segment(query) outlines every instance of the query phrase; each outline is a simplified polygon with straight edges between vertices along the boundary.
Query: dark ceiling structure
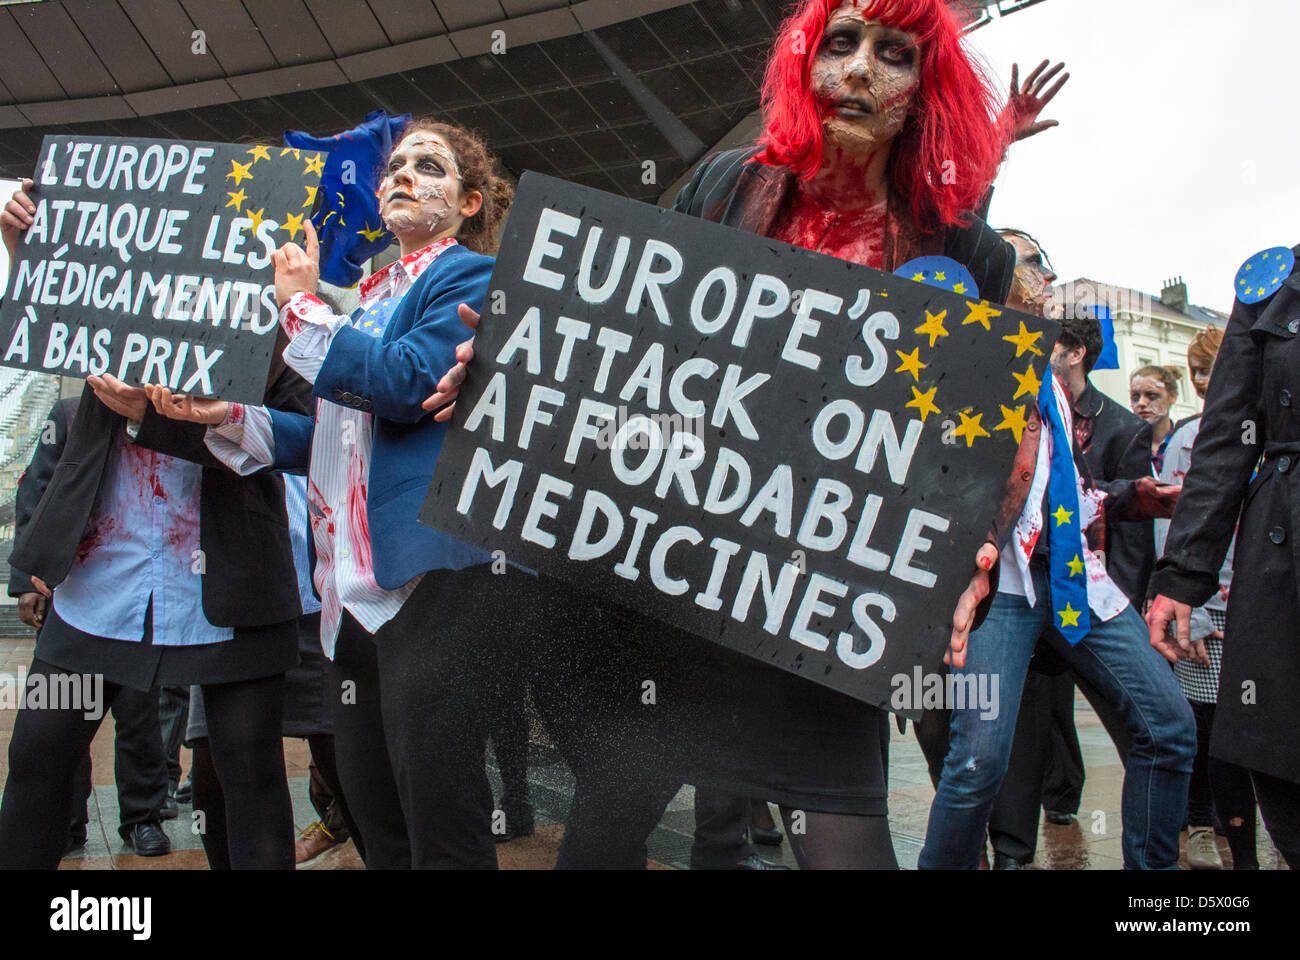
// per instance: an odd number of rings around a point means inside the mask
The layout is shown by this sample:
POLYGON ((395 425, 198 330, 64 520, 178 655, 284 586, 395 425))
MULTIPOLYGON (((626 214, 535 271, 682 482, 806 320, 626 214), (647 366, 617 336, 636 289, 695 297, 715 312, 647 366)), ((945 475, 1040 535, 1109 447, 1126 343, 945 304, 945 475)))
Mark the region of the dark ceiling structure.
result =
MULTIPOLYGON (((480 131, 513 175, 531 169, 650 202, 757 108, 762 71, 772 36, 791 0, 241 0, 38 0, 0 4, 0 177, 30 176, 44 134, 71 134, 227 141, 278 140, 286 128, 326 135, 350 128, 371 110, 438 116, 480 131), (647 178, 645 161, 654 161, 654 179, 647 178)), ((952 0, 971 29, 1042 0, 952 0)))

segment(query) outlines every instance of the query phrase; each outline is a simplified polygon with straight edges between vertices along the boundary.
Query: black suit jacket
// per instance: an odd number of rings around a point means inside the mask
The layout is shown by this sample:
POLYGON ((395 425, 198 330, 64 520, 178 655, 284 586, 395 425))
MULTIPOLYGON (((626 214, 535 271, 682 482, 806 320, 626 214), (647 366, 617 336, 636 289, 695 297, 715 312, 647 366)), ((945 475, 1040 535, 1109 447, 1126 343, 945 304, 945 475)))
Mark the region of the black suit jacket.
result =
MULTIPOLYGON (((274 624, 295 618, 301 613, 281 477, 267 472, 241 478, 210 454, 203 440, 207 428, 198 424, 174 422, 147 410, 135 443, 203 465, 200 499, 200 547, 203 551, 202 598, 205 617, 215 626, 246 627, 274 624)), ((52 587, 65 580, 92 516, 115 431, 125 430, 125 419, 105 406, 87 385, 62 455, 28 523, 17 536, 10 564, 36 575, 52 587)), ((310 384, 278 363, 264 405, 287 411, 306 414, 312 401, 310 384)))
MULTIPOLYGON (((15 538, 20 537, 39 503, 62 456, 70 427, 75 418, 79 402, 75 397, 55 401, 41 430, 41 436, 28 467, 20 479, 15 496, 15 538), (49 438, 47 432, 52 425, 54 435, 49 438)), ((10 561, 9 596, 16 597, 36 591, 29 573, 18 568, 10 561)))
POLYGON ((1096 389, 1089 380, 1087 387, 1074 402, 1076 439, 1080 439, 1086 477, 1092 480, 1096 487, 1106 491, 1103 550, 1108 574, 1140 610, 1155 561, 1152 519, 1123 520, 1135 490, 1134 484, 1139 478, 1152 476, 1150 456, 1152 435, 1151 425, 1096 389), (1085 419, 1091 423, 1091 436, 1080 438, 1080 429, 1085 419))

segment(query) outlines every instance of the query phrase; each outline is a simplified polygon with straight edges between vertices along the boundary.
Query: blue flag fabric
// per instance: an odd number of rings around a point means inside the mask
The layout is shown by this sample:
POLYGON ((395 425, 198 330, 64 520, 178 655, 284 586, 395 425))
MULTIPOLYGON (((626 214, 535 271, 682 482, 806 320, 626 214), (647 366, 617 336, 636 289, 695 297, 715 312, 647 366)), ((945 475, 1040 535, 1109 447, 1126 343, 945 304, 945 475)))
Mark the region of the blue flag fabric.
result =
MULTIPOLYGON (((321 279, 336 286, 351 287, 362 277, 362 264, 389 246, 394 240, 381 221, 376 193, 383 166, 402 130, 411 118, 410 113, 390 118, 384 110, 368 113, 361 125, 330 137, 318 138, 299 131, 286 131, 283 137, 287 150, 316 151, 325 158, 319 190, 323 193, 312 220, 319 236, 321 248, 321 279)), ((311 206, 318 198, 310 190, 305 206, 311 206)))
POLYGON ((975 300, 980 300, 978 287, 970 271, 963 265, 951 258, 939 255, 934 255, 916 258, 900 266, 894 271, 893 275, 963 295, 975 300))
POLYGON ((1053 390, 1054 375, 1044 377, 1038 399, 1042 420, 1050 426, 1052 442, 1048 488, 1048 513, 1043 517, 1044 529, 1050 531, 1048 545, 1050 584, 1050 600, 1053 624, 1072 647, 1084 638, 1091 628, 1087 591, 1087 575, 1082 555, 1082 521, 1071 441, 1053 390))
POLYGON ((1101 328, 1103 343, 1101 351, 1093 369, 1119 369, 1119 362, 1117 344, 1115 339, 1114 328, 1109 306, 1099 305, 1093 308, 1101 328))
POLYGON ((1238 300, 1247 304, 1258 303, 1272 296, 1291 273, 1295 264, 1295 256, 1292 250, 1284 246, 1278 246, 1261 251, 1243 263, 1235 278, 1235 292, 1238 300))

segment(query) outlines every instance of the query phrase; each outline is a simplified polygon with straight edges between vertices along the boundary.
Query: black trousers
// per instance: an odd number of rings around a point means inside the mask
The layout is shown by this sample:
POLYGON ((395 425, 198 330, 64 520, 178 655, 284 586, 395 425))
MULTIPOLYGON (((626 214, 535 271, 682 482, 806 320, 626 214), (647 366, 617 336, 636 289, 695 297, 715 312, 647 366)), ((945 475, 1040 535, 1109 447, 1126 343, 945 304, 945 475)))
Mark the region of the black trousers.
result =
POLYGON ((367 868, 496 868, 492 797, 485 767, 486 732, 517 660, 512 621, 528 615, 526 597, 534 579, 511 569, 496 575, 487 564, 460 571, 430 571, 394 618, 373 635, 345 612, 335 651, 333 701, 336 763, 351 816, 364 836, 367 868))
POLYGON ((507 818, 507 828, 511 818, 530 819, 532 812, 527 776, 529 740, 529 726, 526 701, 526 681, 522 675, 503 676, 500 688, 501 695, 496 702, 497 709, 489 724, 489 736, 503 786, 500 808, 507 818))
MULTIPOLYGON (((75 787, 78 768, 85 762, 91 744, 103 718, 103 712, 114 707, 126 688, 104 681, 98 711, 68 708, 19 709, 9 746, 9 772, 0 806, 0 869, 56 869, 68 838, 68 814, 76 797, 85 798, 84 787, 75 787)), ((128 751, 147 767, 152 763, 152 787, 147 798, 137 802, 153 820, 166 795, 166 776, 157 717, 157 691, 147 697, 155 723, 138 725, 134 736, 128 735, 128 751)), ((36 658, 29 671, 27 688, 30 699, 41 689, 50 690, 77 682, 90 689, 90 678, 72 675, 36 658)), ((140 709, 128 696, 128 712, 140 709)))
POLYGON ((180 760, 180 750, 184 743, 189 713, 190 692, 188 686, 163 686, 160 691, 160 710, 162 735, 169 782, 174 785, 179 784, 183 772, 180 760))
MULTIPOLYGON (((160 809, 167 795, 167 776, 158 713, 158 689, 145 692, 122 686, 110 706, 114 721, 114 772, 119 812, 119 833, 124 839, 132 826, 159 820, 160 809)), ((70 813, 71 834, 84 839, 88 818, 87 805, 93 791, 91 758, 88 751, 76 768, 70 813)))
POLYGON ((695 828, 690 861, 691 869, 729 869, 756 852, 748 837, 751 812, 751 800, 747 797, 739 797, 705 787, 696 787, 694 800, 695 828))

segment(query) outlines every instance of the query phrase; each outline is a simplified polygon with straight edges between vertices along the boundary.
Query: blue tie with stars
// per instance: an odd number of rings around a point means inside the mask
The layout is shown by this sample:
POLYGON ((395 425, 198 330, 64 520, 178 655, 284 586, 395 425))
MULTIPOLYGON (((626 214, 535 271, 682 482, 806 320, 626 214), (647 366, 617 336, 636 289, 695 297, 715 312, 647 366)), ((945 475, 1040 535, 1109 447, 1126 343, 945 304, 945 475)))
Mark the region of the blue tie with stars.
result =
POLYGON ((1053 392, 1053 376, 1044 377, 1038 400, 1043 421, 1049 425, 1052 441, 1048 490, 1049 511, 1042 520, 1049 531, 1050 598, 1054 624, 1070 645, 1075 645, 1087 635, 1091 627, 1087 595, 1087 576, 1082 556, 1081 515, 1071 441, 1053 392))

